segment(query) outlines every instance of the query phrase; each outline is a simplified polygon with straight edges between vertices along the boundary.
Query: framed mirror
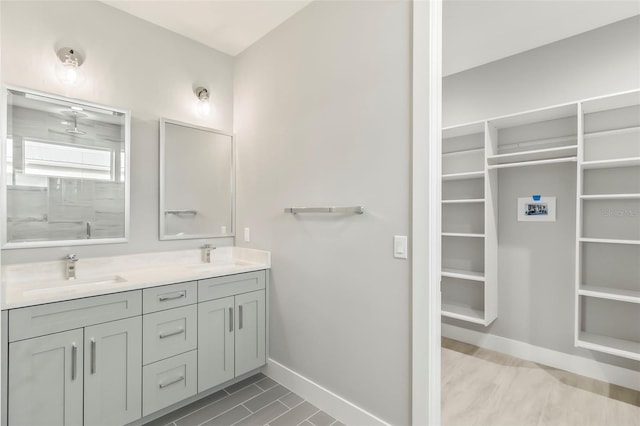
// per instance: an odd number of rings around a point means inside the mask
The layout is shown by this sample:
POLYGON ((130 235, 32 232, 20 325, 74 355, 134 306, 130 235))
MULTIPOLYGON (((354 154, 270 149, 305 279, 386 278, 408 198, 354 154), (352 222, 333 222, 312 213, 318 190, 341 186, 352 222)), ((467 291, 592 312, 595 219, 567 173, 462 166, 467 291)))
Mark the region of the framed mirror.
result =
POLYGON ((127 242, 129 233, 129 172, 130 116, 129 111, 16 87, 4 87, 6 111, 2 144, 2 246, 6 249, 127 242))
POLYGON ((235 203, 234 180, 235 167, 234 158, 234 144, 232 135, 213 129, 197 126, 163 118, 160 122, 160 240, 226 237, 234 235, 234 211, 235 203))

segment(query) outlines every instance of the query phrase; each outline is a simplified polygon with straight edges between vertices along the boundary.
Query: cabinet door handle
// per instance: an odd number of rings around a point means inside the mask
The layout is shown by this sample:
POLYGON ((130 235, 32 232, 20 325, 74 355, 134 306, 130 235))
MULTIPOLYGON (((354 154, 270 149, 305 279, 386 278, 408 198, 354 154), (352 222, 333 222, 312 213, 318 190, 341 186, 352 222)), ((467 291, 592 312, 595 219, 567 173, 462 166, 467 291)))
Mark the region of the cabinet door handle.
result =
POLYGON ((71 356, 71 379, 73 382, 76 378, 77 372, 77 346, 75 342, 72 343, 71 356))
POLYGON ((184 291, 180 292, 175 295, 162 295, 158 297, 159 301, 162 302, 174 300, 186 297, 186 292, 184 291))
POLYGON ((90 373, 95 375, 96 371, 96 342, 95 338, 91 338, 91 360, 90 373))
POLYGON ((176 384, 184 380, 185 379, 184 376, 180 376, 180 377, 166 383, 161 383, 159 384, 159 388, 162 389, 169 386, 176 384))
POLYGON ((241 305, 239 305, 239 329, 242 329, 243 327, 243 306, 241 305))
POLYGON ((234 319, 233 308, 231 307, 228 308, 229 318, 229 332, 233 332, 234 324, 233 325, 234 319))
POLYGON ((181 334, 185 332, 185 329, 183 328, 177 330, 163 333, 159 334, 159 338, 162 339, 172 336, 178 335, 181 334))

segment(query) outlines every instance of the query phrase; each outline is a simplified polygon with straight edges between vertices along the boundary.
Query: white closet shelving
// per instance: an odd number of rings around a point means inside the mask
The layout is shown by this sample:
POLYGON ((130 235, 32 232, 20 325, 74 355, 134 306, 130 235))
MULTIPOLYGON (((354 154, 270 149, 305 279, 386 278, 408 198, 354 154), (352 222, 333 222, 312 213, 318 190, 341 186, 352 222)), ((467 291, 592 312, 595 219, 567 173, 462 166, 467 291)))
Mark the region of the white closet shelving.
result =
POLYGON ((443 129, 442 184, 442 315, 484 325, 490 324, 497 316, 497 227, 498 173, 500 169, 569 162, 577 164, 575 296, 575 346, 640 361, 640 90, 628 92, 443 129))
POLYGON ((580 103, 581 112, 579 126, 581 137, 579 142, 578 153, 576 243, 575 342, 576 346, 633 359, 640 361, 640 90, 621 94, 587 100, 580 103))
POLYGON ((496 208, 492 193, 488 186, 488 172, 486 167, 485 122, 481 122, 443 129, 442 170, 442 248, 442 315, 448 317, 488 326, 497 316, 497 233, 495 229, 494 213, 496 208))

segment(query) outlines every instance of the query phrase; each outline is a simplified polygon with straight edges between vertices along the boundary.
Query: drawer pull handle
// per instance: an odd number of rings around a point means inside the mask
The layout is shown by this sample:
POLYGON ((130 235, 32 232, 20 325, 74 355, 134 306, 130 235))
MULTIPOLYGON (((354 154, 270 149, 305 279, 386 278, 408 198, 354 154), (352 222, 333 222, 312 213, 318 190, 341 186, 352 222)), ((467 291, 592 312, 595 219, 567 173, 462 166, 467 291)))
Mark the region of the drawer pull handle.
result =
POLYGON ((96 342, 95 338, 91 338, 91 360, 90 373, 95 375, 96 371, 96 342))
POLYGON ((175 300, 186 297, 186 293, 185 290, 174 295, 163 295, 158 298, 160 302, 175 300))
POLYGON ((159 334, 159 338, 162 339, 173 336, 181 334, 185 332, 185 329, 183 328, 176 330, 159 334))
POLYGON ((77 372, 77 346, 75 342, 72 343, 71 358, 71 365, 72 363, 71 370, 71 379, 73 382, 76 378, 77 372))
POLYGON ((161 383, 159 384, 159 388, 162 389, 169 386, 176 384, 184 380, 186 378, 183 376, 181 376, 169 382, 165 383, 161 383))
POLYGON ((243 306, 241 305, 239 305, 239 329, 241 330, 243 327, 243 306))
POLYGON ((231 307, 228 308, 229 316, 229 332, 233 332, 234 324, 234 319, 233 308, 231 307))

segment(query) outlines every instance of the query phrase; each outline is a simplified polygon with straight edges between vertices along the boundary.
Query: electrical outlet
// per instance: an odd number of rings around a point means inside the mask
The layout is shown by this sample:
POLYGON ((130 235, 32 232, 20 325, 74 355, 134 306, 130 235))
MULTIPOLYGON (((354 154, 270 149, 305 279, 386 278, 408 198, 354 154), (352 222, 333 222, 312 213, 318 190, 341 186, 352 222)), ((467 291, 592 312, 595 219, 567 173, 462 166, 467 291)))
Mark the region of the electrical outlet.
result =
POLYGON ((244 229, 244 241, 246 242, 250 242, 251 238, 251 235, 250 228, 246 227, 244 229))

